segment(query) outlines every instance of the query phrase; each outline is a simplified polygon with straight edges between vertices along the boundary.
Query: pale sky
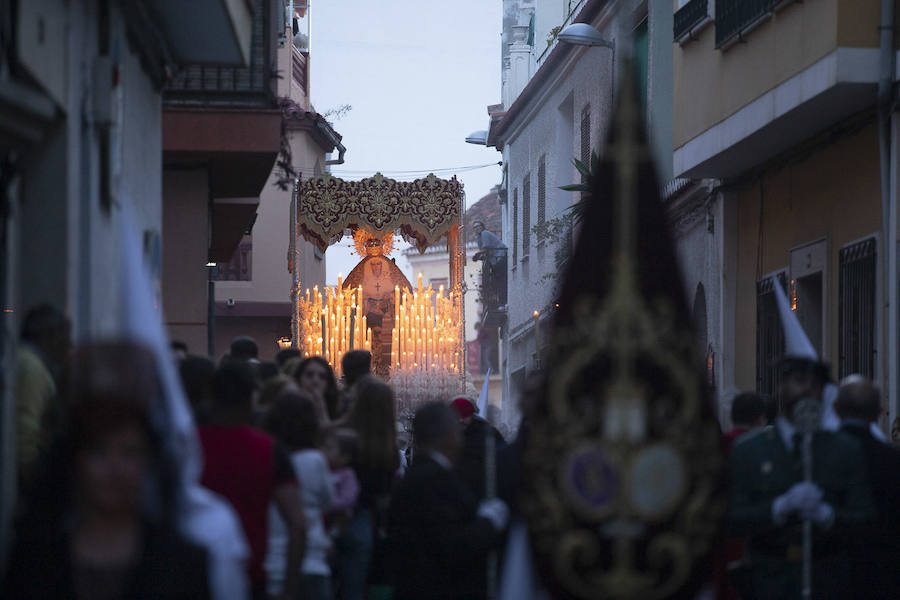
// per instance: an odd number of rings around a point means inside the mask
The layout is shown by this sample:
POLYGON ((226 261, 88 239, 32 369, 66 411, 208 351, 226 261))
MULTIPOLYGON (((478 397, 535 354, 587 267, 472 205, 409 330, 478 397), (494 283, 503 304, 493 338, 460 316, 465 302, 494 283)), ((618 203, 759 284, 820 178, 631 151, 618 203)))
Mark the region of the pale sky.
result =
MULTIPOLYGON (((458 0, 450 3, 431 0, 337 0, 311 3, 310 85, 312 102, 319 113, 347 103, 353 109, 334 124, 347 149, 344 164, 332 167, 335 176, 356 180, 379 171, 391 177, 391 172, 453 168, 499 162, 502 155, 492 148, 464 143, 464 138, 474 130, 488 129, 487 105, 500 103, 500 62, 501 0, 458 0)), ((497 165, 456 174, 465 186, 467 205, 473 204, 501 180, 501 169, 497 165)), ((346 276, 360 258, 348 249, 350 241, 347 237, 341 244, 332 246, 326 254, 328 284, 336 283, 338 271, 346 276)), ((408 264, 396 249, 393 255, 409 277, 408 264)), ((395 179, 410 179, 398 174, 395 179)))

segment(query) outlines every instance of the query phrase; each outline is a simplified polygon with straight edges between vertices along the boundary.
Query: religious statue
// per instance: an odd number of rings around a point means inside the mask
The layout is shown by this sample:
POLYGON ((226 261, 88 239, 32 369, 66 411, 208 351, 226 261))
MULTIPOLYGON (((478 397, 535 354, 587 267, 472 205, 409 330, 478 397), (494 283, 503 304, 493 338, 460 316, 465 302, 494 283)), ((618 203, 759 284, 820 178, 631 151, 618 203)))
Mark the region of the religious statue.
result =
POLYGON ((365 257, 354 268, 343 283, 343 289, 362 288, 361 312, 366 317, 367 325, 372 331, 372 351, 374 372, 383 377, 388 377, 391 359, 391 333, 394 326, 395 302, 395 287, 399 286, 400 290, 412 290, 411 284, 393 260, 386 256, 392 247, 392 234, 388 234, 381 238, 376 237, 366 230, 358 229, 354 236, 358 252, 365 257))

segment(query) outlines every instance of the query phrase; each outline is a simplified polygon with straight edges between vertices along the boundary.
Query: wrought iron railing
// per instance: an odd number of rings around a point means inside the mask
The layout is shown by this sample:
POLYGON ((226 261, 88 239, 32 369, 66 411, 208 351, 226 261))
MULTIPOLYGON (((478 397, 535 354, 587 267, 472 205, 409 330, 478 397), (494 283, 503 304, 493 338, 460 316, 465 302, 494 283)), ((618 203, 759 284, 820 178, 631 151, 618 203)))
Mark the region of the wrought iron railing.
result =
POLYGON ((493 248, 481 251, 482 271, 481 301, 485 312, 495 312, 498 308, 507 304, 507 248, 493 248))
POLYGON ((716 0, 715 10, 716 28, 716 46, 720 47, 741 34, 772 14, 779 7, 790 3, 794 0, 716 0))
POLYGON ((708 16, 708 4, 709 0, 691 0, 686 4, 674 13, 674 39, 678 40, 691 30, 708 16))
POLYGON ((268 0, 253 0, 254 11, 249 64, 245 67, 194 64, 186 65, 168 82, 164 95, 164 103, 171 105, 214 106, 271 106, 276 94, 276 79, 273 70, 276 60, 274 48, 271 5, 276 4, 268 0))

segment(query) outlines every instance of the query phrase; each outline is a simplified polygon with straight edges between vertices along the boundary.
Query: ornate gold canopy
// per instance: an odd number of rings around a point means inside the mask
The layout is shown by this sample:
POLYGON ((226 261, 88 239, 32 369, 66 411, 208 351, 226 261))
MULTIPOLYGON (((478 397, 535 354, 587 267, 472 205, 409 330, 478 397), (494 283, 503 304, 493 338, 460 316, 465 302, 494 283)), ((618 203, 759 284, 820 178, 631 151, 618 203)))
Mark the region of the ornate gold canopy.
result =
POLYGON ((323 251, 331 244, 339 241, 347 228, 355 229, 360 227, 377 234, 397 231, 422 252, 459 224, 463 205, 463 185, 454 177, 448 180, 439 178, 433 174, 408 182, 397 181, 377 173, 372 177, 356 181, 346 181, 327 174, 300 182, 298 191, 297 226, 301 235, 323 251))

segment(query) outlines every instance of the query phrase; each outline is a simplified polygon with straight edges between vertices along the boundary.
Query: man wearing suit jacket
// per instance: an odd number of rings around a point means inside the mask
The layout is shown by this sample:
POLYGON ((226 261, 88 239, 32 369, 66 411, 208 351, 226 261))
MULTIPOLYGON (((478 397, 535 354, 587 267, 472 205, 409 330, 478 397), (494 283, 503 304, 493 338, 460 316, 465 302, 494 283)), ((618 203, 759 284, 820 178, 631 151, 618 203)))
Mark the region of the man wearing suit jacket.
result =
POLYGON ((861 446, 855 439, 841 432, 816 431, 813 438, 813 482, 805 482, 803 476, 802 439, 793 421, 793 409, 802 398, 822 399, 823 387, 828 378, 826 366, 814 359, 795 357, 783 360, 780 393, 784 414, 778 417, 774 426, 744 437, 734 446, 731 458, 732 491, 729 518, 732 534, 749 536, 749 589, 741 590, 742 598, 756 598, 768 600, 792 600, 801 597, 802 546, 802 521, 809 518, 814 524, 812 594, 816 600, 847 598, 850 584, 844 561, 846 557, 842 543, 845 533, 875 518, 861 446))
POLYGON ((400 600, 482 600, 486 594, 486 560, 490 551, 498 546, 508 517, 508 509, 500 499, 486 500, 479 503, 454 471, 454 464, 461 450, 461 432, 457 416, 449 406, 432 402, 416 412, 413 426, 416 445, 415 460, 394 493, 389 516, 389 534, 395 562, 395 599, 400 600))
POLYGON ((872 524, 848 536, 847 545, 851 563, 848 570, 852 576, 852 598, 872 600, 895 599, 900 593, 900 496, 900 450, 874 438, 869 424, 877 421, 881 413, 881 392, 867 379, 859 375, 852 375, 843 380, 834 407, 841 420, 841 431, 853 437, 861 444, 869 472, 876 517, 872 524))

